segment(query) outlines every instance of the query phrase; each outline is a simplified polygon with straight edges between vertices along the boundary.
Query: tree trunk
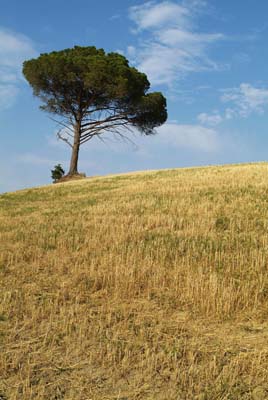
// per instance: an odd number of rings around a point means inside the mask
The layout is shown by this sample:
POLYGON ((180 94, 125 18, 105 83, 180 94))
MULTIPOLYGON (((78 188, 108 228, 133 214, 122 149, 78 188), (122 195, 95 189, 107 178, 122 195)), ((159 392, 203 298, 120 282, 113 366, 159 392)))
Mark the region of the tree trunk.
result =
POLYGON ((71 158, 69 171, 68 174, 69 175, 73 175, 78 174, 78 160, 80 145, 80 139, 81 131, 80 133, 81 126, 81 122, 77 122, 75 129, 74 136, 74 140, 73 145, 71 158))

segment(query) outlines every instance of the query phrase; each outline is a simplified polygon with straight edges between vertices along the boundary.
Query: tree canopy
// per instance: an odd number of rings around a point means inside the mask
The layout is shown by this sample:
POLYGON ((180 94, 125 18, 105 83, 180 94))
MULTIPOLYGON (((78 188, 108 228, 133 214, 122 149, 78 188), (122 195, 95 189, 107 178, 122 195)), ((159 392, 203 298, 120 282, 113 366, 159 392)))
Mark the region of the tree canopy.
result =
POLYGON ((61 117, 59 123, 62 128, 57 135, 72 147, 72 153, 69 174, 77 174, 78 157, 80 145, 86 142, 95 136, 99 136, 107 132, 125 136, 128 131, 135 128, 145 135, 155 134, 155 128, 163 124, 167 120, 166 98, 159 92, 148 93, 150 86, 147 76, 129 65, 128 61, 124 56, 117 53, 106 53, 103 49, 76 46, 73 48, 42 54, 37 58, 25 61, 23 65, 23 74, 33 89, 34 95, 40 98, 43 103, 41 109, 61 117))

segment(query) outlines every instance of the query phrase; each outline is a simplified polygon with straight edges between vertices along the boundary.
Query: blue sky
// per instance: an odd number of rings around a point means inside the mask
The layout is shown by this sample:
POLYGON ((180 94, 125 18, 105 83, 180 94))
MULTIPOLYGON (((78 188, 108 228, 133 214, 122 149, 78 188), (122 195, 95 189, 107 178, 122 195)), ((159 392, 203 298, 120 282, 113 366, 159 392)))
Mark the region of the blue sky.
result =
POLYGON ((153 1, 115 0, 111 2, 103 0, 47 0, 41 3, 34 0, 3 0, 1 4, 0 31, 0 192, 8 191, 51 183, 50 169, 59 162, 68 170, 70 154, 68 146, 56 139, 57 126, 46 114, 39 110, 40 101, 33 97, 31 89, 22 77, 21 68, 23 60, 35 57, 42 53, 79 45, 94 45, 105 50, 122 52, 134 66, 146 73, 151 83, 151 89, 163 92, 167 98, 169 118, 154 137, 130 137, 135 144, 123 143, 108 137, 105 143, 94 139, 81 148, 79 170, 91 176, 139 170, 268 160, 268 45, 268 1, 236 0, 187 0, 153 1))

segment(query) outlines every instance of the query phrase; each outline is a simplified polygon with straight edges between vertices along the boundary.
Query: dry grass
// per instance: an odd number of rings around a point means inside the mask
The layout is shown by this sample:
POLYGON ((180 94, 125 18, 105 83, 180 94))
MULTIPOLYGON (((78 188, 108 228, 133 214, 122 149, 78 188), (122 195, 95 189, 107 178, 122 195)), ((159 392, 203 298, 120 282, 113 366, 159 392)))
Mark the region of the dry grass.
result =
POLYGON ((91 179, 0 195, 0 271, 1 287, 0 310, 0 338, 2 350, 0 356, 0 399, 17 400, 136 400, 247 399, 260 400, 268 397, 268 164, 245 165, 160 171, 91 179))

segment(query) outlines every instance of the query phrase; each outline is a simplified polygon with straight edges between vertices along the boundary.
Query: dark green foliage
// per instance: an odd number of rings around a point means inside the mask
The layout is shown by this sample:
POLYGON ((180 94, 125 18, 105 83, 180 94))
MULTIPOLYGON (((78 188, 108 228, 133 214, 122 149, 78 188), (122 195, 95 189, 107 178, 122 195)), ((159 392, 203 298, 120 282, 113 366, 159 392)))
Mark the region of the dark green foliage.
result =
POLYGON ((47 54, 42 54, 36 59, 25 61, 23 65, 23 74, 32 87, 35 95, 40 97, 44 104, 41 108, 52 113, 69 116, 80 112, 84 115, 93 111, 97 108, 110 107, 118 112, 126 112, 129 118, 135 125, 153 128, 164 123, 167 117, 165 98, 159 93, 146 94, 150 86, 146 75, 129 66, 127 59, 122 55, 115 53, 106 54, 104 50, 93 47, 82 47, 77 46, 73 48, 47 54))
POLYGON ((57 164, 57 166, 56 164, 53 170, 51 170, 51 176, 53 180, 54 183, 58 181, 64 174, 65 172, 62 167, 61 164, 57 164))
POLYGON ((62 117, 60 123, 65 130, 64 134, 60 131, 58 136, 70 145, 73 149, 70 173, 76 172, 79 146, 94 137, 108 132, 117 134, 121 136, 126 134, 130 128, 135 128, 145 135, 154 134, 154 128, 163 124, 167 120, 166 99, 160 92, 148 93, 150 84, 145 74, 140 72, 136 68, 129 66, 128 60, 122 55, 115 53, 105 53, 103 49, 76 46, 73 48, 41 55, 36 59, 25 61, 23 65, 23 74, 33 88, 34 95, 39 97, 42 101, 41 109, 62 117))

